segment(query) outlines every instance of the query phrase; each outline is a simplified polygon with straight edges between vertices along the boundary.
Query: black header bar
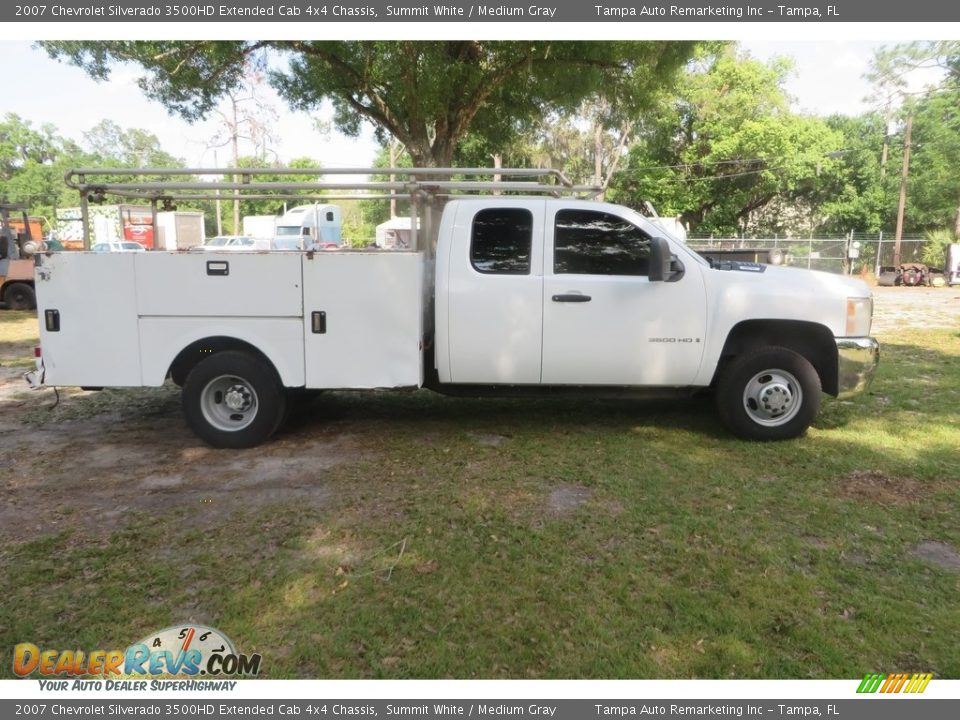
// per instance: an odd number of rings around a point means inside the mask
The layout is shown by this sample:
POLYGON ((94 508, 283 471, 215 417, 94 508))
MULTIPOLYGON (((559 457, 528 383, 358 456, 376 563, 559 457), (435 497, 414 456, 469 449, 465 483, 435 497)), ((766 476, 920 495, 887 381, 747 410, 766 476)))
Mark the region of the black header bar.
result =
POLYGON ((83 23, 123 22, 197 22, 384 23, 412 23, 435 22, 479 23, 518 22, 526 23, 587 22, 619 23, 750 22, 828 23, 841 22, 960 22, 960 3, 933 0, 832 0, 821 2, 778 0, 733 0, 714 2, 707 0, 682 0, 643 3, 626 0, 495 0, 491 2, 472 2, 468 0, 440 0, 436 2, 418 2, 414 0, 347 0, 339 3, 322 0, 257 0, 154 2, 147 0, 41 0, 0 6, 0 22, 83 23))

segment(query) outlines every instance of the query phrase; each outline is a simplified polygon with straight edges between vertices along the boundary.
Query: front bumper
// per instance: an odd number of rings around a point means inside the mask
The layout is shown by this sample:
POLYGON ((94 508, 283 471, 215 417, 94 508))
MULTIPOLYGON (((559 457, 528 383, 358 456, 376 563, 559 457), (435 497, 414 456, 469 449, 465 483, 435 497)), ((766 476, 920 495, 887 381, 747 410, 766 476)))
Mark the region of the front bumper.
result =
POLYGON ((838 357, 838 398, 843 399, 851 397, 867 390, 871 384, 879 362, 879 344, 874 338, 866 337, 859 338, 836 338, 838 357))

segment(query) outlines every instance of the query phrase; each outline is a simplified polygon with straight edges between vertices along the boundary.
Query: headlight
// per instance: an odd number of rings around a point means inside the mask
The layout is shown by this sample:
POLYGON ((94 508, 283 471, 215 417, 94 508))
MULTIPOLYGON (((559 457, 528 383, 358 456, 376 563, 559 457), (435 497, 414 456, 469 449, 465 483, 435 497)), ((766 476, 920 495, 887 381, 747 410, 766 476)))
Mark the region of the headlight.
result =
POLYGON ((846 323, 846 337, 863 337, 869 335, 872 321, 873 303, 872 297, 862 298, 847 298, 846 323))

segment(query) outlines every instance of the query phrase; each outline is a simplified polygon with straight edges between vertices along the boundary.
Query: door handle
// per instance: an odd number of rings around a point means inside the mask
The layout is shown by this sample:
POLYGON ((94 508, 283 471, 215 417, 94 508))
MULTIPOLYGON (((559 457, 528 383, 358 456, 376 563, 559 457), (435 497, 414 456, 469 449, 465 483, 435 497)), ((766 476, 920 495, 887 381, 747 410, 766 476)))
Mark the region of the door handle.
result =
POLYGON ((569 293, 565 294, 557 294, 552 296, 552 302, 563 302, 582 303, 591 301, 591 296, 575 293, 569 293))

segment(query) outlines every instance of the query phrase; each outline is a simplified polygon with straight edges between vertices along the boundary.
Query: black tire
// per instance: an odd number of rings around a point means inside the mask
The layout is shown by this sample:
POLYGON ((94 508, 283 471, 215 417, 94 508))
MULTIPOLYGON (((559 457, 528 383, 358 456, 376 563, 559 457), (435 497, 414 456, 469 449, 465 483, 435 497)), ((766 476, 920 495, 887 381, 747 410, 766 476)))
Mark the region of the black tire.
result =
POLYGON ((245 352, 232 350, 217 353, 203 360, 194 367, 186 378, 182 393, 183 410, 188 424, 197 435, 212 446, 222 448, 246 448, 258 445, 273 435, 285 417, 287 400, 286 393, 274 368, 264 359, 245 352))
POLYGON ((33 287, 26 283, 20 282, 15 282, 8 285, 4 291, 3 298, 9 310, 31 310, 36 309, 36 295, 33 287))
POLYGON ((782 347, 764 347, 737 356, 722 370, 716 389, 717 408, 723 423, 738 437, 754 440, 785 440, 801 436, 814 420, 819 410, 821 395, 820 378, 811 363, 798 353, 782 347))

